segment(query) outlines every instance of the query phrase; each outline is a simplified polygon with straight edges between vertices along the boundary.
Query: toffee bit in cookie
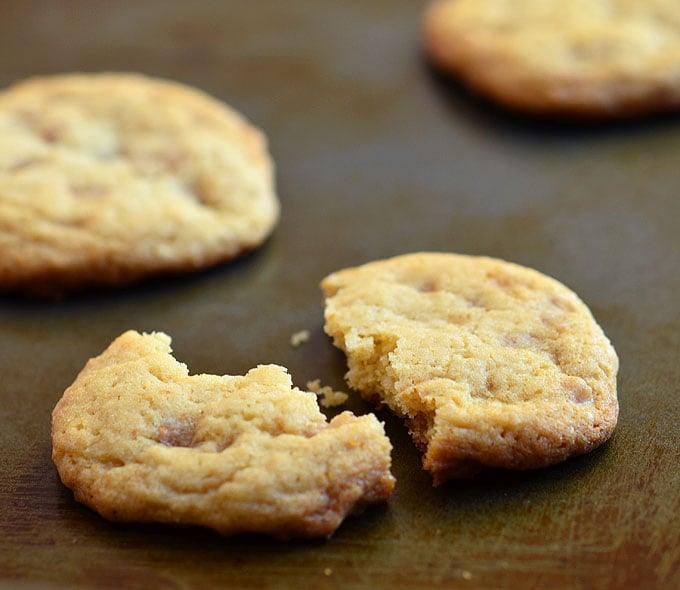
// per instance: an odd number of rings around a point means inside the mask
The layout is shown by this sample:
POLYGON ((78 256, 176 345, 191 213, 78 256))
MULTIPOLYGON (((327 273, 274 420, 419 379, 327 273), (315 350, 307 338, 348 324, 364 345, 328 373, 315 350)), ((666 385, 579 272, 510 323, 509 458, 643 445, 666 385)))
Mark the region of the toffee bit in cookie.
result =
POLYGON ((349 397, 347 393, 340 391, 335 391, 331 386, 322 386, 319 378, 306 383, 307 390, 316 394, 320 398, 319 402, 322 407, 327 408, 335 407, 341 405, 346 402, 349 397))
POLYGON ((248 532, 269 534, 281 538, 330 536, 349 514, 388 500, 395 482, 390 472, 391 446, 381 423, 372 415, 358 417, 346 411, 328 421, 319 409, 315 395, 293 387, 291 377, 284 368, 274 365, 257 366, 244 376, 190 375, 186 366, 172 357, 169 337, 161 333, 143 335, 130 330, 115 340, 101 355, 90 360, 58 402, 52 414, 53 459, 63 483, 73 490, 75 499, 87 505, 109 520, 207 526, 225 535, 248 532))
POLYGON ((158 429, 158 441, 166 446, 181 447, 191 447, 195 436, 195 425, 183 415, 178 418, 164 421, 158 429))
POLYGON ((296 348, 304 344, 309 340, 310 334, 309 330, 301 330, 291 335, 290 342, 291 345, 296 348))

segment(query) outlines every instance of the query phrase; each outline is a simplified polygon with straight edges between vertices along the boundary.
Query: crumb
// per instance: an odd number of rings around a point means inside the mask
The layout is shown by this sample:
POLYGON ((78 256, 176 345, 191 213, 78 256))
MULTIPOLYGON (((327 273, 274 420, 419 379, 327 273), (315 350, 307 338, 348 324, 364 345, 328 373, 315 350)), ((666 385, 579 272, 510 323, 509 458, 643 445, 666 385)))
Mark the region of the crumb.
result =
POLYGON ((314 380, 307 382, 306 386, 308 390, 320 396, 320 405, 326 408, 338 406, 346 402, 349 396, 345 392, 333 390, 330 386, 321 386, 319 378, 314 380))
POLYGON ((298 347, 307 342, 310 336, 309 330, 302 330, 292 334, 290 340, 290 344, 294 347, 298 347))
POLYGON ((469 571, 466 570, 462 571, 461 575, 463 579, 468 580, 472 579, 472 573, 469 571))
POLYGON ((333 573, 331 568, 325 568, 324 571, 324 575, 327 576, 331 576, 332 574, 333 573))

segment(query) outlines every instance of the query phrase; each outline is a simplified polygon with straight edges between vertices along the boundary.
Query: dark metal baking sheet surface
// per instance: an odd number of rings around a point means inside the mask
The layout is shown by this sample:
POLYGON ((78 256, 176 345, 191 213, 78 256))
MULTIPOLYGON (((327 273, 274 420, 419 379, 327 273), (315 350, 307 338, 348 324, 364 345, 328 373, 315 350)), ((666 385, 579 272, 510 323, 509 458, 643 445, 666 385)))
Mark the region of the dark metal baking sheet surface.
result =
MULTIPOLYGON (((198 275, 49 303, 0 298, 0 588, 190 588, 194 587, 317 588, 676 588, 680 586, 680 418, 678 407, 680 368, 680 120, 673 117, 632 124, 579 127, 532 122, 499 112, 431 71, 422 56, 417 35, 423 3, 404 0, 324 2, 96 1, 6 0, 0 3, 0 85, 31 75, 72 71, 135 70, 196 85, 233 105, 268 133, 284 212, 278 229, 262 249, 237 262, 198 275), (240 374, 259 363, 277 362, 289 368, 297 385, 314 378, 342 389, 345 360, 324 335, 319 280, 332 270, 419 249, 497 256, 536 268, 566 283, 584 299, 620 353, 620 422, 612 440, 592 454, 529 474, 489 472, 476 480, 433 489, 402 423, 379 411, 394 445, 394 472, 399 481, 390 503, 347 521, 330 540, 282 543, 251 536, 223 539, 209 531, 108 523, 77 503, 59 481, 50 459, 50 411, 82 366, 126 329, 167 331, 173 338, 175 354, 195 372, 240 374), (290 335, 303 328, 311 331, 310 341, 299 349, 289 346, 290 335)), ((372 409, 354 396, 347 405, 360 414, 372 409)))

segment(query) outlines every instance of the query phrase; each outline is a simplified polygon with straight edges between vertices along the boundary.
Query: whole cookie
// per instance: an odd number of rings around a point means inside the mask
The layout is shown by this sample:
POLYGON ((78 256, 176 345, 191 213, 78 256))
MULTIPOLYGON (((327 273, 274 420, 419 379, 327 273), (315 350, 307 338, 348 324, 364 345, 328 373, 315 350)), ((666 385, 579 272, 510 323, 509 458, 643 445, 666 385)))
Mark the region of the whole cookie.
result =
POLYGON ((264 136, 229 107, 199 91, 179 84, 132 74, 75 74, 29 79, 0 93, 0 290, 55 295, 89 287, 127 284, 150 275, 194 271, 228 260, 260 245, 276 224, 280 207, 273 186, 273 171, 264 136))
POLYGON ((424 45, 431 58, 444 69, 457 76, 474 91, 512 109, 539 114, 591 119, 632 117, 680 108, 680 4, 672 0, 514 0, 434 0, 427 9, 424 20, 424 45))
POLYGON ((317 406, 315 394, 291 388, 291 378, 283 368, 274 365, 260 366, 243 376, 189 375, 186 366, 172 358, 169 337, 161 333, 142 335, 130 330, 115 340, 101 355, 90 360, 54 408, 52 416, 53 459, 64 484, 73 490, 76 499, 112 521, 148 521, 209 527, 225 535, 246 532, 267 533, 281 538, 329 536, 349 513, 387 500, 395 483, 390 471, 390 444, 381 425, 373 415, 357 417, 346 411, 327 423, 317 406))
POLYGON ((382 402, 407 421, 415 442, 424 453, 423 463, 437 485, 447 479, 472 475, 483 467, 522 469, 546 466, 592 450, 610 437, 618 417, 616 386, 618 359, 612 346, 583 302, 561 283, 530 269, 496 259, 439 253, 417 253, 333 273, 321 282, 325 297, 325 330, 348 358, 347 382, 367 399, 382 402))

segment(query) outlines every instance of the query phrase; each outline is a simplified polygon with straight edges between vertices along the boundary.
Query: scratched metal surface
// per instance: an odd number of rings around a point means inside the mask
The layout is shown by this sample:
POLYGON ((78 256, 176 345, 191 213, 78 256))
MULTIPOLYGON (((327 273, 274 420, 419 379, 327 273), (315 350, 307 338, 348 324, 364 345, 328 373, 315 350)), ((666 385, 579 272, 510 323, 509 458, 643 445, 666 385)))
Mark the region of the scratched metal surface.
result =
MULTIPOLYGON (((421 1, 241 2, 3 0, 0 4, 0 86, 29 75, 79 70, 135 70, 195 85, 234 105, 269 134, 284 215, 275 234, 261 250, 238 262, 199 275, 53 303, 0 298, 0 588, 189 588, 194 587, 495 588, 516 586, 562 588, 671 588, 680 586, 680 417, 677 403, 680 378, 680 119, 670 118, 637 124, 578 129, 523 121, 499 112, 431 72, 417 44, 421 1), (173 336, 175 353, 194 372, 241 373, 258 363, 275 362, 286 365, 299 385, 315 377, 342 389, 345 360, 324 335, 318 281, 333 269, 416 250, 439 250, 498 256, 536 268, 565 282, 586 301, 620 353, 620 423, 610 442, 592 454, 542 471, 518 474, 489 473, 476 480, 433 488, 401 423, 380 411, 394 445, 394 472, 399 482, 389 504, 348 520, 329 541, 281 543, 254 537, 223 539, 207 531, 110 524, 78 504, 60 484, 50 459, 49 425, 51 408, 86 361, 125 329, 164 330, 173 336), (309 328, 311 340, 298 350, 289 345, 291 333, 309 328)), ((348 405, 359 413, 371 409, 354 397, 348 405)))

